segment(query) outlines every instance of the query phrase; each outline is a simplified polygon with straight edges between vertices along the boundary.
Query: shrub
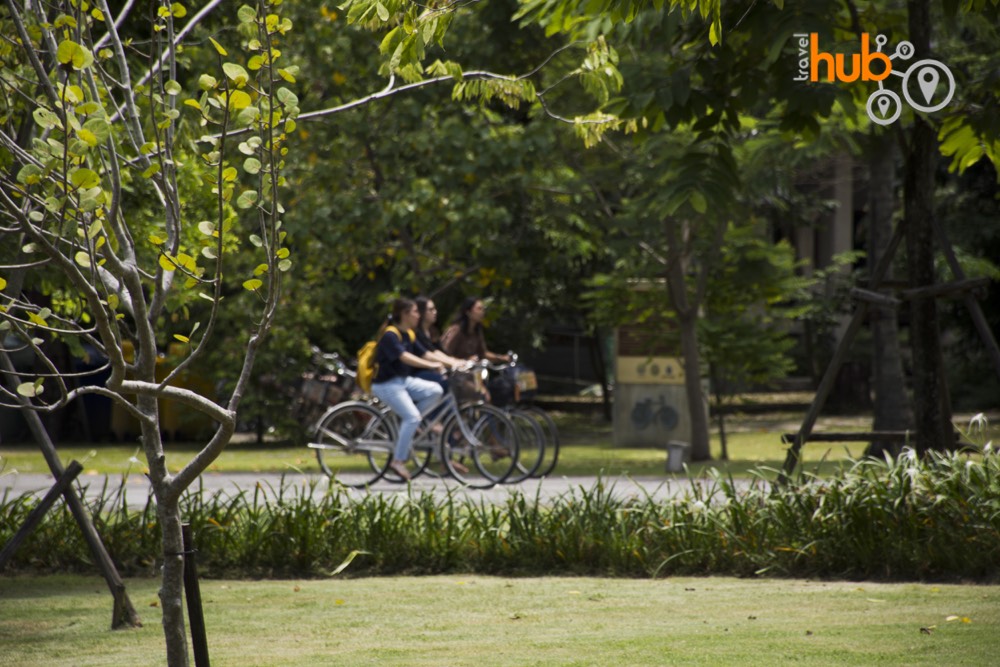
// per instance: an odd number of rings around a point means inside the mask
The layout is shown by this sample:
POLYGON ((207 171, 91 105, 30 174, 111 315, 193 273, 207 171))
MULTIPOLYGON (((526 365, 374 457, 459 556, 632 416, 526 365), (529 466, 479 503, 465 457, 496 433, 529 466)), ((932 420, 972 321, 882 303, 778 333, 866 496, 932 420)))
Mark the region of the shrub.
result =
MULTIPOLYGON (((199 571, 203 576, 289 577, 328 576, 349 560, 348 573, 357 575, 416 574, 459 572, 660 577, 677 574, 710 574, 927 580, 956 579, 996 580, 1000 566, 1000 457, 933 454, 921 460, 908 450, 896 460, 862 460, 833 478, 807 477, 792 486, 774 487, 765 480, 773 471, 760 470, 749 486, 719 475, 694 481, 690 491, 666 501, 648 497, 624 497, 605 481, 548 500, 514 491, 501 504, 451 493, 359 494, 334 487, 320 494, 314 486, 282 482, 277 489, 262 485, 235 495, 191 490, 180 505, 197 541, 199 571)), ((123 489, 104 488, 88 503, 111 555, 126 575, 152 574, 159 541, 154 503, 150 499, 141 510, 130 509, 123 489)), ((38 571, 89 571, 91 558, 68 510, 57 506, 16 554, 10 568, 38 571)), ((0 499, 0 543, 5 543, 37 501, 34 497, 0 499)))

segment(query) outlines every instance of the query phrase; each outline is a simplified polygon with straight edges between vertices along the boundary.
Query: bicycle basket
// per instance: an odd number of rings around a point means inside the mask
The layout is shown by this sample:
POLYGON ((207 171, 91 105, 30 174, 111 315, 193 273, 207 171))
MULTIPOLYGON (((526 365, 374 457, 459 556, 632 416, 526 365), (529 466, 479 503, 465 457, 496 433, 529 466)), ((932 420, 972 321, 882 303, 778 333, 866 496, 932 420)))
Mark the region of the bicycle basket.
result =
POLYGON ((538 386, 537 379, 535 372, 528 368, 518 366, 516 369, 516 382, 518 401, 529 401, 534 399, 537 393, 538 386))
POLYGON ((516 374, 512 368, 506 368, 490 379, 488 386, 490 394, 491 403, 499 407, 505 407, 517 402, 518 398, 518 387, 516 379, 516 374))
POLYGON ((483 392, 483 387, 481 378, 479 372, 458 371, 451 374, 448 381, 450 390, 455 396, 459 403, 477 401, 481 399, 483 392))
POLYGON ((308 404, 319 406, 329 406, 334 405, 342 401, 350 390, 350 379, 340 375, 315 375, 309 372, 303 378, 300 394, 303 400, 308 404))

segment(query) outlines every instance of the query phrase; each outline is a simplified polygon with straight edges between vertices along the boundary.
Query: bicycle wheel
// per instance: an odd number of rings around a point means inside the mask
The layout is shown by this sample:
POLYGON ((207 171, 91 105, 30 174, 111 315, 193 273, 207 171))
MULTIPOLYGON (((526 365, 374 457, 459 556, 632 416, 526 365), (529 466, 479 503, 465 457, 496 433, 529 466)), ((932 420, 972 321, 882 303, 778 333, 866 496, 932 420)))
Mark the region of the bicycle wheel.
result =
POLYGON ((534 474, 543 462, 545 454, 546 437, 538 423, 532 416, 518 408, 507 408, 506 413, 513 423, 518 441, 518 459, 515 468, 504 482, 508 484, 521 482, 534 474))
MULTIPOLYGON (((405 462, 406 467, 410 475, 411 481, 426 470, 437 445, 437 440, 435 436, 425 434, 419 429, 412 442, 410 459, 405 462)), ((395 483, 405 483, 403 479, 390 468, 385 471, 383 478, 387 481, 395 483)), ((385 419, 392 424, 394 433, 398 434, 398 416, 390 411, 383 413, 385 419)), ((373 470, 375 465, 373 462, 373 470)))
POLYGON ((560 443, 558 429, 551 416, 541 408, 531 405, 526 405, 520 409, 534 418, 539 425, 545 437, 545 460, 532 475, 536 477, 545 477, 551 474, 558 462, 560 443))
POLYGON ((504 481, 515 469, 519 453, 516 429, 511 421, 502 410, 486 404, 470 404, 459 409, 459 414, 450 418, 442 434, 442 460, 447 470, 454 478, 472 488, 489 488, 504 481))
POLYGON ((317 422, 309 447, 315 449, 320 467, 324 473, 346 486, 354 488, 363 488, 375 483, 384 476, 392 457, 392 452, 396 438, 396 427, 383 414, 368 404, 359 400, 340 404, 327 411, 317 422))

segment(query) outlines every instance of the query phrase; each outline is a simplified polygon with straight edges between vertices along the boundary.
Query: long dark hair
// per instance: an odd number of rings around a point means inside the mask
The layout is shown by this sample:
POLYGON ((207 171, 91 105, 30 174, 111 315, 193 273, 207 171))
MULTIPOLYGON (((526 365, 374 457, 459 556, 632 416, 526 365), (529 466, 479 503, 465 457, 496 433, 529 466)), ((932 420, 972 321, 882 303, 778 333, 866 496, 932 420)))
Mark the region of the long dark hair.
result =
POLYGON ((383 323, 378 332, 376 339, 380 339, 388 326, 393 325, 400 326, 402 315, 416 305, 414 301, 406 298, 398 298, 393 301, 391 311, 383 323))
POLYGON ((474 306, 478 302, 482 300, 479 296, 471 296, 464 299, 453 322, 460 325, 460 330, 464 333, 470 334, 476 332, 481 328, 481 324, 477 324, 475 329, 470 330, 469 312, 474 306))
MULTIPOLYGON (((420 331, 424 331, 425 320, 428 304, 433 302, 432 298, 422 295, 415 297, 414 302, 416 303, 420 317, 418 328, 420 331)), ((434 336, 435 332, 432 328, 429 332, 432 337, 434 336)))

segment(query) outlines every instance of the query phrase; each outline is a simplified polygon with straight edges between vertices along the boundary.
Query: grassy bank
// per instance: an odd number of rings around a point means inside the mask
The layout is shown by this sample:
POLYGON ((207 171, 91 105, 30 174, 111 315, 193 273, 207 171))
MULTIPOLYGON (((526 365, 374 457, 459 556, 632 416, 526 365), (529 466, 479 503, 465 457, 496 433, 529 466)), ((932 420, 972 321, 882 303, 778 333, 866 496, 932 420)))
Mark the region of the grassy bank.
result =
MULTIPOLYGON (((793 664, 807 666, 852 665, 984 665, 993 663, 1000 626, 1000 588, 970 585, 883 584, 794 580, 766 581, 725 578, 682 578, 659 581, 580 578, 503 578, 475 576, 274 581, 212 580, 201 584, 212 665, 474 665, 724 665, 793 664)), ((145 622, 140 630, 109 631, 110 598, 100 578, 63 576, 0 578, 0 642, 5 666, 163 665, 163 640, 154 579, 128 580, 130 596, 145 622)))

